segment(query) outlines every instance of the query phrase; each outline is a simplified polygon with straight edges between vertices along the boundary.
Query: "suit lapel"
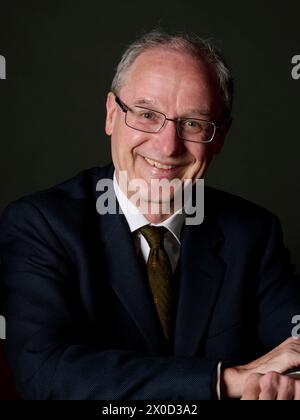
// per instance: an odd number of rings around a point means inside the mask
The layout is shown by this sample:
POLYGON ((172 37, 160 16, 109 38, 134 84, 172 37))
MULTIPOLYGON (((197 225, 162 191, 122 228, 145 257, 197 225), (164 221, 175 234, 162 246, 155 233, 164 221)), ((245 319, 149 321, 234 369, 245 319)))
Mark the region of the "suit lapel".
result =
MULTIPOLYGON (((163 353, 165 349, 164 338, 155 309, 143 269, 138 257, 134 244, 132 235, 125 217, 119 213, 119 207, 117 204, 117 214, 111 214, 97 215, 98 225, 98 236, 104 248, 104 252, 108 271, 108 281, 118 297, 130 315, 146 341, 149 349, 154 354, 159 354, 163 353)), ((110 173, 110 179, 113 173, 110 173)))
POLYGON ((223 241, 223 236, 215 224, 208 219, 198 226, 187 226, 183 227, 181 254, 180 259, 180 276, 179 295, 175 328, 175 347, 174 351, 176 355, 185 356, 192 356, 196 353, 211 316, 222 281, 224 273, 224 266, 222 261, 217 254, 217 249, 223 241))

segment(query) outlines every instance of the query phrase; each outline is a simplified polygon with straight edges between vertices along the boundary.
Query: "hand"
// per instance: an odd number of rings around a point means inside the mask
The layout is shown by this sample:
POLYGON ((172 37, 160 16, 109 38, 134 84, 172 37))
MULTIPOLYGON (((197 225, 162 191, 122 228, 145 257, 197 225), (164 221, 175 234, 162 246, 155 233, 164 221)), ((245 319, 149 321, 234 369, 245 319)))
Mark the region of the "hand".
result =
POLYGON ((296 380, 288 376, 280 374, 276 372, 271 372, 264 374, 251 374, 246 381, 244 388, 242 393, 241 400, 300 400, 300 380, 296 380))
MULTIPOLYGON (((247 395, 251 386, 251 385, 257 389, 258 385, 254 385, 254 379, 248 382, 250 375, 255 374, 263 375, 272 372, 283 373, 289 369, 300 366, 300 341, 298 338, 290 337, 270 352, 256 360, 248 364, 225 369, 223 372, 221 380, 222 388, 222 395, 231 398, 239 398, 242 396, 247 383, 247 395)), ((272 380, 272 386, 274 386, 273 379, 272 380)), ((282 381, 277 378, 276 380, 282 381)), ((278 375, 281 377, 284 375, 278 375)), ((269 383, 267 378, 266 381, 269 383)))

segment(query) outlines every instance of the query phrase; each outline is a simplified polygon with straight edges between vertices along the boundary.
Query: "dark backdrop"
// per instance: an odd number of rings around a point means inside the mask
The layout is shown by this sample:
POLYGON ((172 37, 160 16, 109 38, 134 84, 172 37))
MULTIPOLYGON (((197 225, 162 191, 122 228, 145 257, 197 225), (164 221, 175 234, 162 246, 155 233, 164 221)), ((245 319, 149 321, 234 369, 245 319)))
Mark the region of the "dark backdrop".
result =
POLYGON ((300 269, 300 200, 298 194, 300 140, 299 115, 300 81, 291 79, 292 57, 300 53, 300 1, 201 1, 181 0, 165 1, 130 1, 116 0, 105 3, 101 1, 18 1, 0 0, 0 54, 5 56, 7 63, 7 80, 0 80, 0 134, 1 138, 0 161, 0 212, 11 201, 27 193, 45 188, 74 175, 82 169, 107 163, 110 159, 110 141, 104 134, 105 98, 117 62, 126 45, 142 32, 160 26, 168 30, 184 30, 214 39, 223 50, 232 68, 236 84, 236 93, 234 109, 234 123, 222 154, 215 161, 207 177, 207 182, 216 187, 238 194, 271 210, 281 218, 287 244, 291 250, 294 261, 300 269))

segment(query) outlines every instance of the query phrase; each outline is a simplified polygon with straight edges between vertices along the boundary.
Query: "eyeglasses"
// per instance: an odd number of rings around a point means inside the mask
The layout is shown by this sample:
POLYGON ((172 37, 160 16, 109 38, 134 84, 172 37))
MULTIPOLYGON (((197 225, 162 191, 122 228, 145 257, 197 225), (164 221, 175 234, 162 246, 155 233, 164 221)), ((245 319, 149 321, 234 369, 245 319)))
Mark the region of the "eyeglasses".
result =
POLYGON ((129 107, 125 103, 121 101, 119 97, 115 96, 115 100, 125 114, 125 122, 127 126, 136 130, 148 133, 158 133, 165 125, 166 121, 171 121, 176 123, 177 133, 178 137, 183 140, 198 143, 210 143, 213 139, 217 130, 220 128, 215 123, 200 119, 192 118, 183 118, 171 119, 166 117, 166 115, 160 112, 140 106, 129 107))

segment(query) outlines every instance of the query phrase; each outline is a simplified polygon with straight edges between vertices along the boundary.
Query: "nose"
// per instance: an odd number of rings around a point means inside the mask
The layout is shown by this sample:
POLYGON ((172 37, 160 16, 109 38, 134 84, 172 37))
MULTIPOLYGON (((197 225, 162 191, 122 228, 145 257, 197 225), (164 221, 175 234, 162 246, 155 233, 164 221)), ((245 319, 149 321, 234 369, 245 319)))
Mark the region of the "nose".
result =
POLYGON ((166 120, 165 124, 161 130, 161 131, 156 134, 153 139, 154 146, 165 156, 169 156, 170 157, 178 155, 182 153, 184 146, 183 142, 179 138, 177 133, 176 122, 170 120, 166 120))

